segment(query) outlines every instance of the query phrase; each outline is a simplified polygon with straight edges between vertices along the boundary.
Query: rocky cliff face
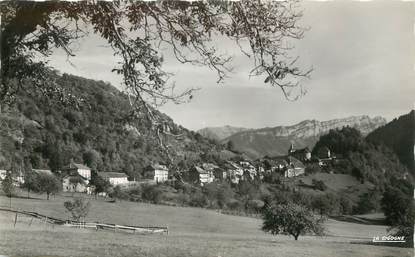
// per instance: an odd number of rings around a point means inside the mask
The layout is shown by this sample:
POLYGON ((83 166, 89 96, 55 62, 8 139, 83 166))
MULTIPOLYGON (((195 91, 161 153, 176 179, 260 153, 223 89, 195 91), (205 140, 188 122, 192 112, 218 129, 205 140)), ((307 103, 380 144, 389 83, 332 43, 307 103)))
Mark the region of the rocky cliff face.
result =
POLYGON ((266 155, 284 155, 292 142, 298 148, 307 146, 312 148, 320 136, 326 133, 331 129, 342 128, 340 127, 348 126, 356 128, 364 135, 366 135, 377 128, 386 124, 386 120, 382 117, 371 118, 365 115, 363 116, 354 116, 346 118, 326 121, 306 120, 291 126, 281 126, 270 128, 265 128, 253 130, 249 130, 236 133, 223 140, 223 142, 232 141, 234 144, 236 150, 247 153, 251 158, 257 158, 266 155))
POLYGON ((290 126, 280 126, 272 128, 267 128, 246 132, 247 133, 252 133, 265 134, 269 133, 274 136, 279 137, 285 137, 290 136, 298 138, 305 138, 309 137, 318 136, 327 132, 331 129, 340 128, 345 126, 349 126, 357 129, 364 135, 366 135, 378 127, 386 124, 386 119, 379 117, 371 118, 367 116, 354 116, 346 118, 330 120, 321 122, 316 120, 306 120, 294 125, 290 126))

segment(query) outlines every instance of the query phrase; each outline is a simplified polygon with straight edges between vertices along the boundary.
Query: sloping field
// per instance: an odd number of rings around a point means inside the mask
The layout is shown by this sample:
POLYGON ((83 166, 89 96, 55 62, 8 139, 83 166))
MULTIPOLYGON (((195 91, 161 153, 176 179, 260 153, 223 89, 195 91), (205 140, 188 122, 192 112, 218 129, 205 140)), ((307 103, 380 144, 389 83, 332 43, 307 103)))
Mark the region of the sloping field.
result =
MULTIPOLYGON (((314 179, 323 181, 327 188, 326 192, 331 192, 342 193, 346 194, 349 199, 355 202, 358 201, 360 195, 367 192, 369 189, 373 188, 373 184, 366 182, 363 184, 352 176, 344 174, 335 174, 321 173, 317 173, 311 175, 299 177, 293 181, 299 182, 300 179, 305 185, 312 186, 312 180, 314 179)), ((308 191, 313 194, 318 194, 325 193, 320 191, 309 188, 305 188, 302 190, 308 191)))
MULTIPOLYGON (((169 235, 139 235, 128 233, 71 228, 46 224, 39 220, 32 221, 28 218, 19 216, 14 228, 14 214, 0 211, 0 255, 17 256, 182 256, 265 256, 334 256, 413 256, 412 249, 368 245, 357 243, 369 240, 372 236, 385 234, 385 227, 354 224, 329 220, 327 224, 329 236, 321 237, 305 236, 296 241, 292 237, 284 236, 272 236, 264 233, 260 230, 261 220, 252 218, 224 215, 214 211, 195 208, 183 208, 127 202, 108 203, 101 199, 92 201, 92 205, 87 220, 130 225, 167 225, 169 229, 169 235)), ((63 207, 63 202, 71 198, 58 196, 52 200, 13 198, 11 207, 34 211, 61 218, 69 218, 63 207)), ((0 206, 9 206, 8 198, 0 197, 0 206)))

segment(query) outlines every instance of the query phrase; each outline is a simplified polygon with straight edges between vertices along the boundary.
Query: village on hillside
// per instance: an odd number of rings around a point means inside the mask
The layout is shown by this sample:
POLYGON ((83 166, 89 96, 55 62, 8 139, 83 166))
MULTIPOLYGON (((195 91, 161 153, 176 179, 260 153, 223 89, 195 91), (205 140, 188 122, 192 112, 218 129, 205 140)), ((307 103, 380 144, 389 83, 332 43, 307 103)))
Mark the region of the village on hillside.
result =
MULTIPOLYGON (((49 169, 32 169, 28 171, 0 169, 0 181, 4 180, 8 173, 13 178, 15 186, 25 187, 25 178, 40 175, 51 176, 57 178, 61 183, 62 192, 73 192, 91 194, 96 193, 96 187, 92 178, 95 176, 107 181, 111 187, 119 186, 120 188, 127 189, 142 184, 158 184, 171 181, 178 181, 202 186, 217 181, 237 184, 241 181, 247 180, 251 181, 256 179, 260 181, 269 179, 298 177, 305 174, 305 170, 308 165, 317 165, 322 168, 326 167, 340 161, 335 155, 331 154, 330 150, 326 147, 321 148, 316 156, 312 156, 311 152, 308 147, 300 149, 295 149, 293 143, 288 150, 287 155, 271 157, 266 156, 262 158, 252 161, 238 157, 233 160, 227 160, 221 165, 206 162, 195 165, 186 170, 172 171, 166 165, 157 163, 147 166, 142 172, 142 179, 138 180, 130 180, 126 174, 122 172, 94 171, 86 165, 71 161, 68 165, 57 171, 53 171, 49 169)), ((108 192, 100 191, 100 195, 106 196, 108 192)), ((107 187, 105 191, 110 190, 107 187)))
POLYGON ((113 257, 414 257, 415 186, 415 104, 415 72, 412 58, 415 54, 413 13, 415 1, 363 1, 243 0, 135 1, 57 1, 22 0, 0 2, 0 257, 84 257, 88 256, 113 257))

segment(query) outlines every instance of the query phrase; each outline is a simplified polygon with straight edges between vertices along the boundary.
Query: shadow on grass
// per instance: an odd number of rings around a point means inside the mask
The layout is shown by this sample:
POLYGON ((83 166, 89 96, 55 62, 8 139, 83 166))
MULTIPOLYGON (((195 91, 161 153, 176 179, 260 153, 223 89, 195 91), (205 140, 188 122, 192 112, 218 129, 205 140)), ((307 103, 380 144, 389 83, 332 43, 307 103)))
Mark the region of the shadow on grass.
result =
POLYGON ((340 221, 354 223, 368 225, 384 225, 386 224, 384 219, 371 219, 353 216, 354 215, 342 215, 340 216, 330 216, 330 218, 335 220, 340 221))
POLYGON ((13 196, 12 198, 24 199, 37 200, 46 200, 46 198, 34 197, 28 196, 30 197, 24 196, 13 196))

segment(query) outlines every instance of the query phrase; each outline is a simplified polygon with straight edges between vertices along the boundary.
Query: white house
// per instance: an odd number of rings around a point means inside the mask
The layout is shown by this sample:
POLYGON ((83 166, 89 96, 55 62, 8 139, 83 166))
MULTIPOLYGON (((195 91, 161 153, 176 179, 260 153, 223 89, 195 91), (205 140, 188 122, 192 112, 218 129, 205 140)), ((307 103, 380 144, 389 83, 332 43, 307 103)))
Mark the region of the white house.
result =
POLYGON ((196 166, 195 166, 189 170, 189 175, 188 173, 189 179, 190 181, 194 183, 198 183, 202 185, 213 182, 215 177, 212 170, 204 170, 203 168, 196 166))
POLYGON ((125 185, 129 183, 127 175, 125 173, 111 172, 98 172, 98 176, 99 176, 106 180, 110 182, 110 184, 114 186, 121 185, 125 185))
POLYGON ((239 180, 243 179, 243 175, 244 171, 242 167, 241 167, 237 164, 231 161, 228 161, 225 165, 227 174, 227 178, 233 183, 239 183, 239 180))
POLYGON ((245 173, 250 176, 251 179, 255 179, 253 178, 257 175, 257 171, 256 169, 250 162, 246 161, 240 161, 239 163, 242 168, 244 172, 245 173))
POLYGON ((90 193, 89 191, 88 180, 80 175, 79 174, 76 174, 72 175, 67 175, 63 177, 62 182, 62 188, 64 192, 79 192, 90 193))
POLYGON ((287 168, 284 173, 284 176, 287 177, 293 177, 297 176, 302 175, 305 173, 305 167, 303 163, 297 159, 293 157, 289 156, 288 159, 289 164, 288 164, 287 168))
POLYGON ((91 178, 91 169, 88 167, 84 165, 71 162, 68 166, 62 169, 62 171, 66 172, 66 173, 71 175, 78 174, 88 180, 92 179, 91 178))
POLYGON ((0 180, 4 180, 6 178, 7 174, 7 170, 4 170, 0 169, 0 180))
POLYGON ((156 165, 151 165, 146 168, 145 171, 145 175, 144 173, 145 178, 150 179, 156 182, 156 183, 163 182, 168 180, 168 175, 169 171, 167 167, 165 165, 155 164, 156 165))

